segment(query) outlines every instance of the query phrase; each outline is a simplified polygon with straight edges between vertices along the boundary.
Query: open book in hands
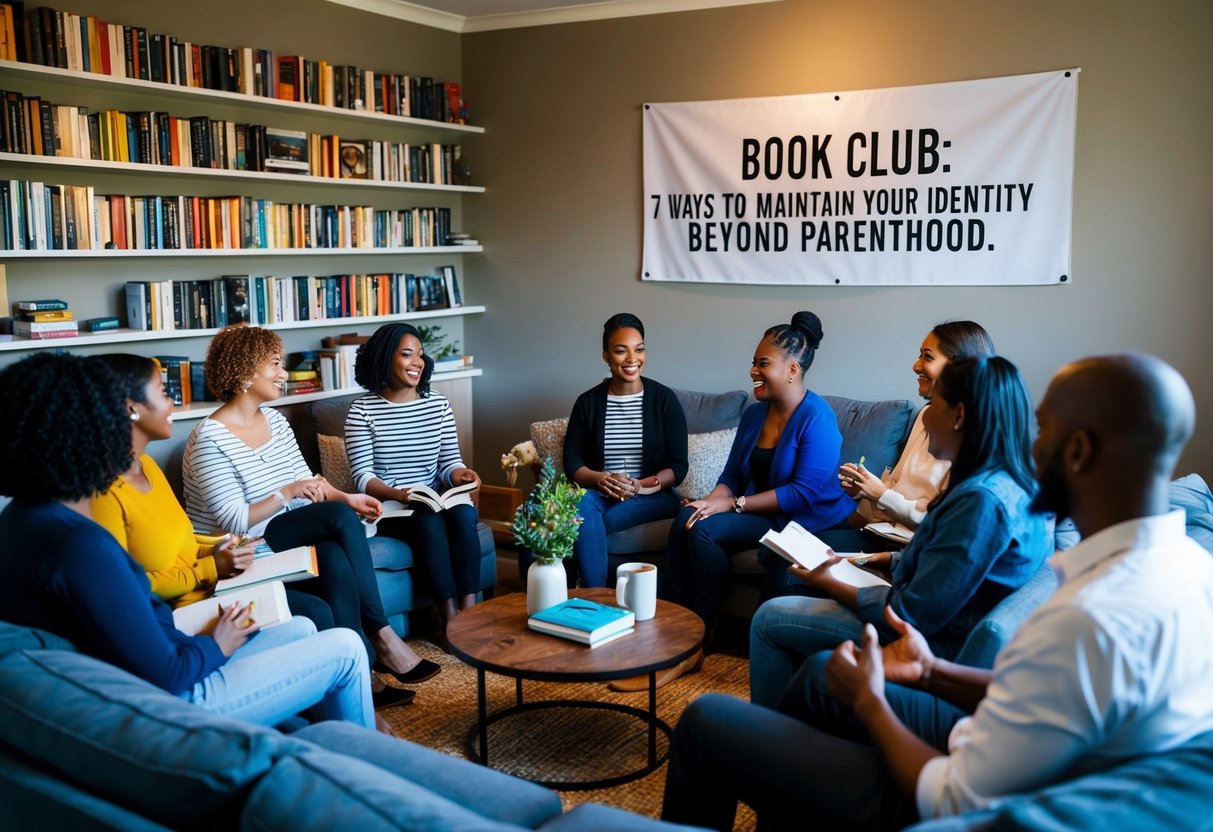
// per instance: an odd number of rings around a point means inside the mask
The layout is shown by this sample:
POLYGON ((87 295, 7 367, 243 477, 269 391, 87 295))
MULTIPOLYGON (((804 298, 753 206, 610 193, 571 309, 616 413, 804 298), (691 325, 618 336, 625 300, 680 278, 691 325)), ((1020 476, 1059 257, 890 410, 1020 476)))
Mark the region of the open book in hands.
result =
MULTIPOLYGON (((477 479, 450 488, 440 494, 429 487, 422 484, 402 486, 402 489, 409 491, 409 502, 423 503, 436 512, 458 505, 473 505, 470 493, 479 488, 480 483, 477 479)), ((385 501, 384 506, 385 511, 395 501, 385 501)))
POLYGON ((177 608, 173 611, 174 626, 187 635, 211 634, 223 610, 235 603, 250 604, 249 618, 263 629, 287 621, 292 617, 285 591, 285 586, 281 580, 274 580, 249 585, 217 594, 209 598, 177 608))
POLYGON ((903 525, 889 522, 875 522, 867 524, 863 527, 865 530, 892 541, 903 544, 908 543, 913 537, 914 532, 903 525))
MULTIPOLYGON (((769 530, 759 542, 791 563, 812 570, 828 559, 829 546, 793 520, 781 531, 769 530)), ((831 567, 830 574, 839 581, 856 587, 879 586, 890 586, 889 582, 856 566, 851 560, 862 560, 864 555, 836 554, 842 561, 831 567)))
POLYGON ((251 565, 242 572, 230 578, 219 580, 216 584, 216 593, 222 593, 242 587, 274 580, 286 582, 309 579, 319 574, 315 548, 311 546, 302 546, 275 552, 257 553, 251 565))

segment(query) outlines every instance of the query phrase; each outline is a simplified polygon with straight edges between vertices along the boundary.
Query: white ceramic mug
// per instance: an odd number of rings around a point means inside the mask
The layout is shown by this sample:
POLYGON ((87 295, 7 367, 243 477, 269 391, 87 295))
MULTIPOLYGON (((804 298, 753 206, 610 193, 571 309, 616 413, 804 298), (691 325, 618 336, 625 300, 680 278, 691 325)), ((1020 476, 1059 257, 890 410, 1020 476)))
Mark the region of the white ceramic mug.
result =
POLYGON ((631 562, 618 566, 616 574, 616 588, 617 604, 634 612, 637 621, 650 620, 656 615, 657 568, 653 564, 641 562, 631 562))

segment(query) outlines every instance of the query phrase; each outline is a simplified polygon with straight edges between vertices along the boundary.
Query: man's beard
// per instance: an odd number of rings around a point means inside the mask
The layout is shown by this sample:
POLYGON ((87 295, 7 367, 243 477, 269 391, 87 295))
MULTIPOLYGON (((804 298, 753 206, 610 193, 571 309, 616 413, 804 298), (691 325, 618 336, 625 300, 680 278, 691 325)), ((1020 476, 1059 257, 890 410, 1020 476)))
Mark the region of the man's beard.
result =
POLYGON ((1038 490, 1030 506, 1030 511, 1037 513, 1053 513, 1058 523, 1070 516, 1070 497, 1065 477, 1061 446, 1060 444, 1046 465, 1037 474, 1038 490))

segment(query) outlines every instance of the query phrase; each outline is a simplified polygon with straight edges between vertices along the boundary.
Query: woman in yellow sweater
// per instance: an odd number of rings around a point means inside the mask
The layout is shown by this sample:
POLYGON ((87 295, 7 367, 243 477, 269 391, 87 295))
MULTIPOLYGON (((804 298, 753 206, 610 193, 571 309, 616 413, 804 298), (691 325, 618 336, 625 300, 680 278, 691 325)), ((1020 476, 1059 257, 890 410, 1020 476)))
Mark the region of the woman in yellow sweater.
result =
MULTIPOLYGON (((172 403, 165 393, 159 364, 155 359, 128 354, 108 354, 89 359, 103 363, 122 383, 131 420, 133 458, 131 467, 105 492, 91 498, 93 516, 147 572, 153 594, 171 605, 180 606, 211 596, 219 579, 237 575, 253 562, 254 545, 235 547, 235 535, 209 536, 195 534, 191 523, 159 466, 145 451, 150 441, 170 438, 172 403)), ((292 613, 311 619, 319 631, 335 627, 332 611, 322 598, 287 587, 288 601, 292 613)), ((415 695, 413 690, 387 687, 379 680, 372 678, 372 693, 376 709, 410 703, 415 695)))

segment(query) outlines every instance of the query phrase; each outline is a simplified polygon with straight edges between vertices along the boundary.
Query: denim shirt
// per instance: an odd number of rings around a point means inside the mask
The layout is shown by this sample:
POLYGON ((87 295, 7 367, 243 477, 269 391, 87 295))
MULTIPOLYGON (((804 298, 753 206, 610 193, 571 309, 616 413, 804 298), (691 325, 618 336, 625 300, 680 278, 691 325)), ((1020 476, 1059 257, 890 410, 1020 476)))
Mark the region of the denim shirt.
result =
POLYGON ((1031 496, 1003 470, 979 472, 949 490, 944 498, 929 511, 894 568, 891 587, 869 587, 858 590, 858 615, 866 622, 873 623, 885 641, 897 637, 884 619, 886 604, 927 638, 933 650, 944 659, 956 656, 973 627, 1004 598, 1025 584, 1053 551, 1047 515, 1030 513, 1031 496))

